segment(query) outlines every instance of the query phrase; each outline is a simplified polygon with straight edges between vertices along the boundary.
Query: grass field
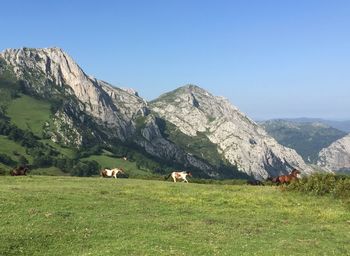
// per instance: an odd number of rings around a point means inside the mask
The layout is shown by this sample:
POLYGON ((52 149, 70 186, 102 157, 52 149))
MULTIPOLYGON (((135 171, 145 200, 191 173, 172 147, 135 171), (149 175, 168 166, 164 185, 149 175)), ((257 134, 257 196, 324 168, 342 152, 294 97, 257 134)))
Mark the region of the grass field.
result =
POLYGON ((326 197, 314 197, 288 192, 282 192, 275 187, 255 187, 243 185, 212 185, 175 183, 159 181, 128 179, 117 179, 31 176, 25 177, 16 177, 2 176, 0 180, 0 255, 350 255, 350 211, 339 201, 326 197))

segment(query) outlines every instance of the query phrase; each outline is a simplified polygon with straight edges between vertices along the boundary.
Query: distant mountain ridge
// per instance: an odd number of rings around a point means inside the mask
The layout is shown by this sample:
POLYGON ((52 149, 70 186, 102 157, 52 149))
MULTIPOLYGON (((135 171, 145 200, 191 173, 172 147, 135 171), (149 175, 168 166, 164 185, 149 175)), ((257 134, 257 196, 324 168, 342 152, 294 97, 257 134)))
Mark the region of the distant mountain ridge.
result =
MULTIPOLYGON (((291 122, 300 123, 321 123, 339 130, 348 133, 350 133, 350 120, 345 120, 341 121, 337 120, 331 120, 319 118, 309 118, 304 117, 300 118, 284 118, 270 119, 273 120, 283 120, 291 122)), ((268 120, 262 120, 261 122, 270 121, 268 120)))
POLYGON ((71 147, 93 147, 98 144, 102 147, 117 145, 134 148, 143 154, 154 157, 156 161, 169 163, 187 169, 193 169, 208 177, 223 178, 232 177, 238 173, 247 174, 260 178, 288 172, 293 168, 299 168, 305 173, 313 172, 294 150, 281 146, 258 125, 223 98, 214 96, 197 86, 188 85, 163 95, 149 103, 140 97, 133 91, 117 88, 105 82, 86 75, 68 54, 58 48, 45 48, 41 49, 24 48, 6 50, 0 54, 0 76, 18 81, 20 92, 51 101, 52 120, 45 125, 46 136, 56 143, 71 147))
POLYGON ((283 145, 294 149, 303 157, 304 161, 314 164, 318 161, 318 155, 321 150, 340 138, 344 137, 347 133, 334 128, 324 123, 317 121, 311 122, 307 122, 304 120, 300 122, 295 120, 285 119, 277 119, 263 122, 260 123, 270 135, 274 137, 277 141, 283 145))

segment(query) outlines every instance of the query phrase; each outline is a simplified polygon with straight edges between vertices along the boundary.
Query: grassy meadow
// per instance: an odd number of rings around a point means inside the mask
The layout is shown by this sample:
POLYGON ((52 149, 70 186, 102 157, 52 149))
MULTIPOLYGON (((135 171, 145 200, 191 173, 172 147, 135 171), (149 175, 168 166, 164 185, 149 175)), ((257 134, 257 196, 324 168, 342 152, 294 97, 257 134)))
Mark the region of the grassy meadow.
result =
POLYGON ((51 113, 50 109, 51 105, 47 102, 40 100, 34 98, 26 95, 20 95, 22 96, 12 100, 8 107, 7 112, 8 116, 11 118, 11 122, 20 128, 25 130, 28 129, 32 131, 35 135, 41 137, 43 128, 45 122, 49 122, 51 113))
POLYGON ((350 255, 350 209, 340 201, 327 197, 308 196, 300 193, 283 191, 273 186, 256 187, 244 185, 187 184, 151 180, 62 177, 35 176, 19 177, 1 176, 0 181, 0 255, 350 255))

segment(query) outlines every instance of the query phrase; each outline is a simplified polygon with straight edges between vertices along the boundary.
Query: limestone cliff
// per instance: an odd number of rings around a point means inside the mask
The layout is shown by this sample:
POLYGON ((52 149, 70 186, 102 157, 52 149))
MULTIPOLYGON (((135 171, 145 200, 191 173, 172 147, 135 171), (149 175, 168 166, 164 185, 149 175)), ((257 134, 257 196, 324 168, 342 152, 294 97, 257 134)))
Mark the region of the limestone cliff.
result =
POLYGON ((321 150, 319 154, 319 159, 317 163, 320 166, 332 171, 350 171, 350 134, 348 134, 348 135, 334 142, 328 147, 321 150))
POLYGON ((182 132, 192 137, 203 134, 213 143, 217 146, 217 151, 233 165, 238 166, 240 170, 246 172, 247 174, 265 178, 269 175, 275 175, 288 172, 292 168, 299 168, 305 173, 311 173, 312 169, 307 166, 299 155, 294 150, 281 146, 258 125, 241 112, 226 99, 222 97, 216 97, 204 90, 194 85, 188 85, 161 96, 150 104, 152 111, 156 113, 161 117, 174 124, 182 132))

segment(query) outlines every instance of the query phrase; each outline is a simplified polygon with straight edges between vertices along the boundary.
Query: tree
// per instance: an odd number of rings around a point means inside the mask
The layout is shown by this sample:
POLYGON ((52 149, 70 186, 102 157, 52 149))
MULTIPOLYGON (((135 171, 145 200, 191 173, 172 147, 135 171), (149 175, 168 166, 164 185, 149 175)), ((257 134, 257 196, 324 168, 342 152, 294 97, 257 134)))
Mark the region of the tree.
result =
POLYGON ((18 161, 19 165, 27 165, 28 164, 28 160, 22 155, 20 155, 18 161))

